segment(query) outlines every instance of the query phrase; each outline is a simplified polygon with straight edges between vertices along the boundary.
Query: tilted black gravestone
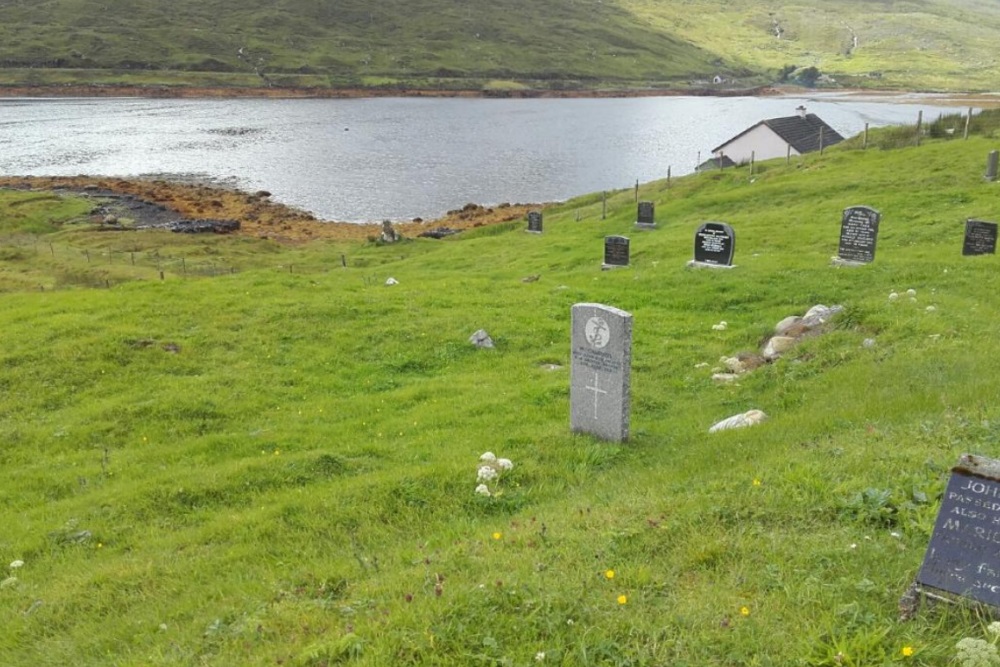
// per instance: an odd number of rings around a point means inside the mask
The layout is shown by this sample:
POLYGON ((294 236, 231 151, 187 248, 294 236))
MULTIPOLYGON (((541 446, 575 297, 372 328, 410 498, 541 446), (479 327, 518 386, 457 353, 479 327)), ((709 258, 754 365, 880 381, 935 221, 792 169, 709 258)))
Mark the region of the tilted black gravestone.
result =
POLYGON ((542 211, 533 211, 528 212, 527 225, 527 231, 534 233, 542 233, 543 220, 542 211))
POLYGON ((732 227, 726 223, 716 222, 707 222, 699 226, 695 234, 694 251, 694 263, 705 265, 731 267, 735 248, 735 233, 732 227))
POLYGON ((607 268, 625 266, 629 266, 630 256, 630 238, 622 236, 606 236, 605 241, 603 268, 607 268))
POLYGON ((856 206, 845 209, 843 213, 838 254, 838 259, 844 262, 859 263, 871 263, 874 259, 879 225, 881 216, 879 212, 872 208, 865 206, 856 206))
POLYGON ((917 583, 995 606, 1000 606, 1000 461, 966 454, 952 470, 923 563, 917 577, 917 583))
POLYGON ((966 223, 962 254, 966 256, 970 255, 995 254, 998 232, 998 223, 968 219, 966 223))
POLYGON ((655 215, 655 206, 654 202, 648 201, 640 201, 637 206, 637 215, 636 226, 642 228, 653 228, 656 226, 655 215))

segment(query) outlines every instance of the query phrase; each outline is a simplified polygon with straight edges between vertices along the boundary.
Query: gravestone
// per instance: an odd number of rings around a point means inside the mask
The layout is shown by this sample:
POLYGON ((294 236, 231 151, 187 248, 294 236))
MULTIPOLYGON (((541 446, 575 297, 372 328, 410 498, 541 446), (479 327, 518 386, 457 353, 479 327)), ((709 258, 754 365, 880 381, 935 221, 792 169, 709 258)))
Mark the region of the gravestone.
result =
POLYGON ((527 225, 528 223, 527 231, 533 233, 542 233, 543 219, 541 211, 533 211, 528 212, 527 225))
POLYGON ((998 223, 968 219, 966 223, 962 254, 966 256, 970 255, 995 254, 998 231, 998 223))
POLYGON ((399 240, 399 236, 393 227, 390 220, 387 219, 382 221, 382 229, 381 238, 384 243, 394 243, 399 240))
POLYGON ((866 206, 856 206, 845 209, 843 213, 838 255, 838 259, 844 263, 869 263, 874 260, 880 217, 880 213, 874 209, 866 206))
POLYGON ((731 268, 735 249, 735 233, 732 227, 726 223, 716 222, 706 222, 697 229, 695 236, 693 265, 731 268))
POLYGON ((604 259, 602 268, 607 269, 617 267, 629 266, 630 260, 630 238, 622 236, 605 236, 604 259))
POLYGON ((966 454, 952 470, 923 563, 917 577, 917 584, 927 586, 995 606, 1000 606, 1000 461, 966 454))
POLYGON ((638 203, 636 227, 650 229, 656 227, 655 216, 655 206, 654 202, 648 201, 642 201, 638 203))
POLYGON ((987 167, 986 173, 984 177, 986 181, 993 182, 997 180, 998 170, 998 163, 1000 163, 1000 152, 993 150, 988 154, 987 167))
POLYGON ((632 329, 632 314, 613 307, 594 303, 580 303, 572 306, 570 414, 572 431, 591 434, 608 441, 621 442, 628 439, 630 423, 630 380, 632 329))

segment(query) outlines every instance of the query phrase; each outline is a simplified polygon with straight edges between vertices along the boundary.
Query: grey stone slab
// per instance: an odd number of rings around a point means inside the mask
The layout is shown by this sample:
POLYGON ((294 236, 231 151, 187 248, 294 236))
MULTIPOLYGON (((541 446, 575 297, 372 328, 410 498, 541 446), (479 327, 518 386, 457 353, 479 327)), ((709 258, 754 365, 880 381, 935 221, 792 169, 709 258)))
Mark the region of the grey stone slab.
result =
POLYGON ((580 303, 572 306, 570 396, 571 430, 575 432, 588 433, 604 440, 622 442, 628 440, 630 424, 630 382, 632 335, 632 314, 607 305, 592 303, 580 303))

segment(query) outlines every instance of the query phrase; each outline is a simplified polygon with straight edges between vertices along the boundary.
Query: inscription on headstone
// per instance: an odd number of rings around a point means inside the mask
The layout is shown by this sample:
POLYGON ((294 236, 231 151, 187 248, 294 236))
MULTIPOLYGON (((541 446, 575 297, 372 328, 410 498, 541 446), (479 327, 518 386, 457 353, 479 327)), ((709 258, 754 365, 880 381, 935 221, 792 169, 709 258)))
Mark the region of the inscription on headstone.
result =
POLYGON ((594 303, 580 303, 572 306, 570 415, 571 431, 591 434, 605 440, 620 442, 628 440, 630 423, 630 378, 632 331, 632 314, 613 307, 594 303))
POLYGON ((967 255, 995 254, 998 232, 998 223, 968 219, 966 223, 962 254, 967 255))
POLYGON ((995 606, 1000 606, 1000 461, 972 455, 964 455, 952 471, 917 580, 921 584, 966 597, 995 606))
POLYGON ((869 263, 874 260, 880 217, 880 213, 874 209, 866 206, 856 206, 845 209, 843 213, 838 254, 838 258, 843 261, 863 263, 869 263))
POLYGON ((622 236, 607 236, 605 239, 603 267, 607 268, 624 266, 628 266, 630 261, 630 238, 622 236))
POLYGON ((651 228, 656 226, 655 217, 655 206, 654 202, 648 201, 640 201, 638 204, 637 218, 636 225, 645 228, 651 228))
POLYGON ((527 231, 534 233, 542 233, 543 219, 542 212, 534 210, 528 213, 527 225, 528 223, 527 231))
POLYGON ((726 223, 716 222, 707 222, 699 226, 695 234, 694 251, 694 259, 695 263, 717 266, 732 266, 735 247, 735 233, 732 227, 726 223))

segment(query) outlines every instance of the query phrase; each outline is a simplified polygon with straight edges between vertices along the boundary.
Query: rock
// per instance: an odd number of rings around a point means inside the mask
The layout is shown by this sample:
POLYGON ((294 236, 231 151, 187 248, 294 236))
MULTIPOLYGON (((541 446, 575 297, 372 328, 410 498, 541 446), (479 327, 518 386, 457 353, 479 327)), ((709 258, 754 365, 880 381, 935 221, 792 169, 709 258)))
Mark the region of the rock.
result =
POLYGON ((522 280, 523 283, 530 283, 538 281, 540 278, 540 274, 535 274, 537 275, 531 275, 524 278, 522 280))
POLYGON ((793 315, 785 318, 775 325, 774 333, 777 335, 786 335, 790 329, 801 322, 803 318, 798 316, 793 315))
POLYGON ((783 353, 792 347, 796 342, 796 338, 788 336, 774 336, 769 339, 762 352, 762 356, 768 360, 773 360, 777 358, 783 353))
POLYGON ((877 345, 875 339, 871 338, 865 338, 862 343, 862 347, 869 349, 873 348, 877 345))
POLYGON ((843 311, 843 306, 837 305, 828 307, 823 305, 816 305, 809 310, 803 318, 801 323, 808 328, 812 329, 826 323, 839 313, 843 311))
POLYGON ((390 220, 383 220, 382 227, 381 240, 385 243, 394 243, 401 239, 400 237, 393 227, 390 220))
POLYGON ((709 433, 739 428, 743 428, 761 423, 767 419, 767 415, 761 410, 754 409, 744 413, 735 415, 719 422, 714 425, 709 429, 709 433))
POLYGON ((390 277, 386 280, 385 285, 390 286, 399 284, 399 281, 394 278, 395 277, 390 277))
POLYGON ((767 359, 757 353, 751 352, 739 352, 736 356, 747 372, 751 371, 759 367, 768 363, 767 359))
POLYGON ((711 378, 714 381, 727 383, 732 382, 739 379, 739 375, 735 373, 714 373, 711 378))
POLYGON ((468 341, 479 348, 493 348, 494 346, 493 340, 485 330, 481 329, 474 332, 468 341))
POLYGON ((737 357, 720 358, 721 363, 733 374, 740 374, 744 373, 748 370, 742 361, 737 357))
POLYGON ((422 232, 417 236, 421 237, 440 239, 455 234, 459 231, 448 227, 440 227, 422 232))
POLYGON ((180 233, 227 233, 240 230, 241 224, 239 220, 222 220, 201 219, 197 220, 180 220, 166 224, 166 228, 173 232, 180 233))

